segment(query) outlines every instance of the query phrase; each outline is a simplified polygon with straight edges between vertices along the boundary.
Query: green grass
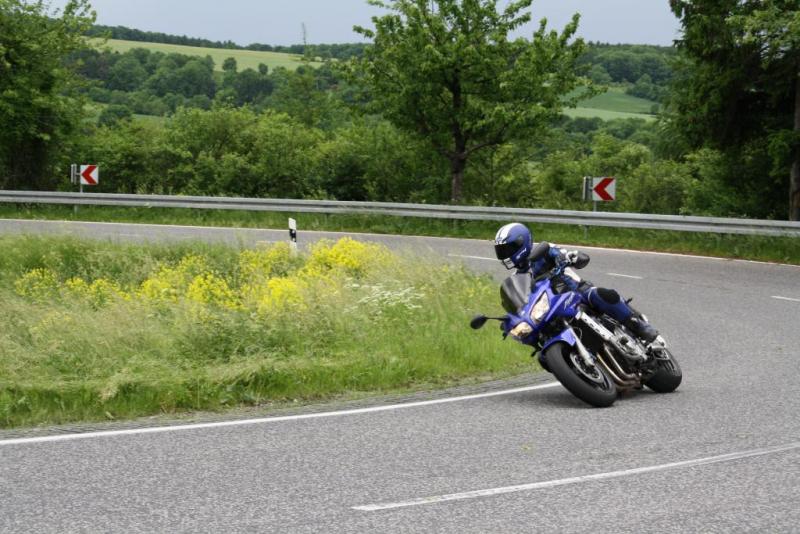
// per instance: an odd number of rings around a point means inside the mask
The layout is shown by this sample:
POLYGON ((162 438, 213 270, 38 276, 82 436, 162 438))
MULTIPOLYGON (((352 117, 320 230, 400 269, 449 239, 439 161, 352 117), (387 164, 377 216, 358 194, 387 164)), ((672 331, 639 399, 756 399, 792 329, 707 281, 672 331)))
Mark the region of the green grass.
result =
MULTIPOLYGON (((624 87, 609 87, 606 92, 580 102, 577 108, 563 110, 565 114, 572 118, 592 118, 596 117, 607 120, 630 118, 641 118, 649 121, 655 119, 651 112, 655 102, 626 94, 624 87)), ((577 89, 569 95, 575 96, 581 90, 577 89)))
POLYGON ((234 406, 318 400, 413 389, 514 375, 531 369, 530 353, 522 347, 503 342, 496 329, 470 330, 467 324, 473 312, 498 308, 497 284, 459 269, 394 255, 377 246, 347 241, 317 247, 308 257, 292 258, 287 245, 251 250, 199 243, 168 245, 124 245, 59 237, 0 237, 0 300, 0 427, 114 419, 197 410, 220 410, 234 406))
MULTIPOLYGON (((487 240, 487 254, 491 253, 488 241, 493 238, 500 223, 509 221, 457 221, 404 217, 357 215, 331 215, 300 213, 240 212, 236 211, 93 207, 81 207, 77 215, 68 206, 26 206, 0 205, 0 218, 98 221, 232 227, 286 229, 288 216, 297 219, 300 231, 325 231, 366 232, 405 235, 444 236, 483 239, 487 240)), ((537 238, 563 244, 623 248, 638 250, 668 252, 800 264, 800 239, 787 237, 770 237, 594 227, 586 229, 573 225, 531 224, 537 238)))
POLYGON ((278 67, 283 67, 293 70, 301 65, 302 56, 284 53, 243 50, 234 50, 211 48, 195 47, 180 45, 109 39, 105 45, 114 51, 123 53, 135 48, 140 48, 167 53, 173 53, 200 57, 211 56, 214 61, 216 70, 221 71, 224 60, 230 57, 236 58, 239 71, 249 68, 257 70, 260 63, 266 64, 272 70, 278 67))
POLYGON ((658 103, 649 100, 640 98, 626 94, 623 88, 617 87, 610 87, 606 92, 581 102, 581 107, 628 113, 638 113, 649 114, 653 106, 658 103))

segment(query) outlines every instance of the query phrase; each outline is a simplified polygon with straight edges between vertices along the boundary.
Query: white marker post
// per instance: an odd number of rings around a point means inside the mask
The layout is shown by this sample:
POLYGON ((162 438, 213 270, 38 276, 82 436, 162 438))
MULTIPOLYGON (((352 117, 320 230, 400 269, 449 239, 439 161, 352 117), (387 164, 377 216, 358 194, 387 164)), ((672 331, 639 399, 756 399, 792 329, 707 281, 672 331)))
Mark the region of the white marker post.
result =
POLYGON ((290 249, 292 256, 296 256, 298 252, 297 241, 297 223, 295 219, 289 217, 288 221, 289 223, 290 249))

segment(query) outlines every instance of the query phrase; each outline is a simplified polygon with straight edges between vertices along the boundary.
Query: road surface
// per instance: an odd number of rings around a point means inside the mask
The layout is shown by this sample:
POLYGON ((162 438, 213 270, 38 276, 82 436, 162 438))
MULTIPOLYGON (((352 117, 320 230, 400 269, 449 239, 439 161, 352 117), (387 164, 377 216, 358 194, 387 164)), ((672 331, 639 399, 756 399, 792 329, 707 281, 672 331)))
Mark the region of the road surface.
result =
MULTIPOLYGON (((593 259, 583 274, 600 286, 614 287, 634 302, 666 336, 683 368, 684 381, 677 392, 663 396, 644 391, 622 399, 609 409, 590 409, 544 375, 526 377, 503 388, 384 401, 273 418, 257 414, 245 420, 201 422, 191 427, 140 424, 126 430, 103 428, 0 434, 0 532, 456 532, 800 532, 800 396, 797 392, 800 350, 800 267, 613 250, 585 249, 593 259)), ((287 232, 139 226, 0 221, 0 232, 67 233, 122 240, 209 239, 246 244, 284 239, 287 232)), ((502 277, 505 270, 491 259, 491 243, 469 240, 364 235, 360 238, 439 257, 502 277)), ((300 231, 301 245, 324 236, 300 231)), ((526 350, 510 341, 508 350, 526 350)))

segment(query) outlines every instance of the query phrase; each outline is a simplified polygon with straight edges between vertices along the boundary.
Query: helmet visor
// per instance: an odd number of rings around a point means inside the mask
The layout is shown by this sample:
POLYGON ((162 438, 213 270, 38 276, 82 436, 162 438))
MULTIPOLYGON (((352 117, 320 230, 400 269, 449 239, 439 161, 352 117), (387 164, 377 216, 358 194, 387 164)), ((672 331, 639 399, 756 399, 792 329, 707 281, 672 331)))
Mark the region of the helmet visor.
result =
POLYGON ((504 260, 509 258, 520 249, 520 245, 513 242, 511 243, 499 244, 495 244, 495 249, 496 255, 499 260, 504 260))

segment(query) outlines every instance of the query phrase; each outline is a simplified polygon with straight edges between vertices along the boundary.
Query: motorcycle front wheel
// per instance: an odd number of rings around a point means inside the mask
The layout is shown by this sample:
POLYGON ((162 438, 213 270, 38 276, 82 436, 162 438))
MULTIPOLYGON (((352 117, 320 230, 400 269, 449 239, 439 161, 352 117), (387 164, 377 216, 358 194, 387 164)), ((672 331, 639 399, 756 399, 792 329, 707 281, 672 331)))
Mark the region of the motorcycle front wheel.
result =
POLYGON ((682 371, 676 359, 672 353, 665 349, 662 357, 656 359, 657 370, 653 376, 644 383, 647 387, 657 393, 669 393, 675 390, 680 384, 682 380, 682 371))
POLYGON ((612 405, 617 397, 617 390, 614 383, 598 365, 587 367, 576 348, 564 343, 556 343, 546 350, 546 359, 551 371, 563 386, 575 396, 585 402, 596 407, 607 407, 612 405))

